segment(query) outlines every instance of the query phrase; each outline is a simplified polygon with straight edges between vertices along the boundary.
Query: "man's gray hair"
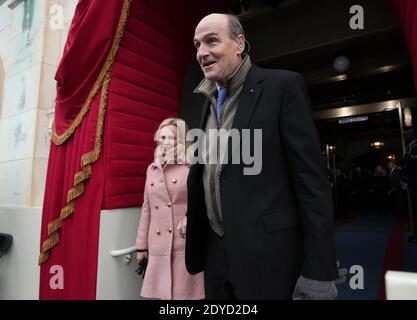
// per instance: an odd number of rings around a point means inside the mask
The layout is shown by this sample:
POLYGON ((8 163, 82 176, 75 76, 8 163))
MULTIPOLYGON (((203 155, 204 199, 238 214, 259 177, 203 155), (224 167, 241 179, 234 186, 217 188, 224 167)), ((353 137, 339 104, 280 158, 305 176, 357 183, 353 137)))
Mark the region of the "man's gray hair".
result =
POLYGON ((240 34, 244 35, 245 37, 245 33, 243 28, 240 22, 238 17, 234 15, 230 14, 226 14, 226 16, 228 20, 229 27, 229 31, 231 38, 235 38, 240 34))

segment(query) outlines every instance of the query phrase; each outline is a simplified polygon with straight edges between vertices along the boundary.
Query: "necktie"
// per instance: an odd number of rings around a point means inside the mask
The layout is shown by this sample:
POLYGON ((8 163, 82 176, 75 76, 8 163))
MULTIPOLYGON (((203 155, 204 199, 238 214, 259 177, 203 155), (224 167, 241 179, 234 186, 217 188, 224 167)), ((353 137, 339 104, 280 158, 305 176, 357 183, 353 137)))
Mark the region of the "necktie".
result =
POLYGON ((226 98, 227 93, 225 85, 224 87, 220 87, 218 92, 217 107, 216 112, 217 110, 217 118, 219 122, 220 120, 220 116, 222 108, 222 106, 226 98))

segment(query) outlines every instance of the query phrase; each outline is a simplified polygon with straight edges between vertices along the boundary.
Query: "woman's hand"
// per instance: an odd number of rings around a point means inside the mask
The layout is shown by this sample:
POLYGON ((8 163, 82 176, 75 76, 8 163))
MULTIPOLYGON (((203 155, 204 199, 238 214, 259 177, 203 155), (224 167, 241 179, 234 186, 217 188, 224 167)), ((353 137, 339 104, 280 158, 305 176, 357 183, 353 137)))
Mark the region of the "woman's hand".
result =
POLYGON ((147 251, 142 251, 144 252, 138 252, 137 255, 137 260, 140 261, 144 258, 148 258, 148 254, 147 251))

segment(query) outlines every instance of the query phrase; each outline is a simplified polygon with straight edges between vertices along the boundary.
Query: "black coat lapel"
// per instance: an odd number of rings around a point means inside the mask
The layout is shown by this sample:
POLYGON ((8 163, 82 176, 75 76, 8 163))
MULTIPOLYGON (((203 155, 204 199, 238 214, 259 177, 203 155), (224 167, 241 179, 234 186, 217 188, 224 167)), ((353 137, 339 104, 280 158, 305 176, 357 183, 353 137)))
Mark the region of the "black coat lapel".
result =
MULTIPOLYGON (((238 129, 239 131, 242 129, 247 128, 257 104, 259 98, 262 93, 263 87, 262 81, 264 80, 264 75, 262 69, 254 65, 253 65, 249 71, 239 98, 236 112, 232 126, 233 129, 238 129)), ((232 163, 232 158, 233 150, 229 149, 228 156, 228 164, 232 163)))
POLYGON ((242 129, 247 127, 257 104, 257 102, 262 92, 263 88, 262 80, 264 79, 264 75, 262 70, 258 67, 253 65, 249 71, 241 93, 239 98, 237 107, 236 112, 233 123, 232 128, 242 129))

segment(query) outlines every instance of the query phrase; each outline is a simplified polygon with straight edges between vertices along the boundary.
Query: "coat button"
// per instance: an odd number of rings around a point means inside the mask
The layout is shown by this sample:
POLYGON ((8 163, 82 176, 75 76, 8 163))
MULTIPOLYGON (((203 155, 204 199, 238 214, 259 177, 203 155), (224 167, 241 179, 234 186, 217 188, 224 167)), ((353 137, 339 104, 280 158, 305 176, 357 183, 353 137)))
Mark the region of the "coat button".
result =
POLYGON ((154 182, 150 182, 152 183, 149 185, 154 186, 154 182))
POLYGON ((160 233, 160 230, 157 230, 156 233, 158 235, 160 235, 161 231, 160 233))
POLYGON ((170 207, 173 205, 169 202, 168 204, 167 202, 167 206, 170 207))
POLYGON ((172 182, 175 184, 177 181, 177 179, 175 178, 171 180, 173 181, 172 182))
POLYGON ((155 209, 158 209, 159 206, 156 204, 154 205, 155 209))
POLYGON ((167 230, 169 231, 167 232, 172 233, 172 229, 171 228, 167 230))

